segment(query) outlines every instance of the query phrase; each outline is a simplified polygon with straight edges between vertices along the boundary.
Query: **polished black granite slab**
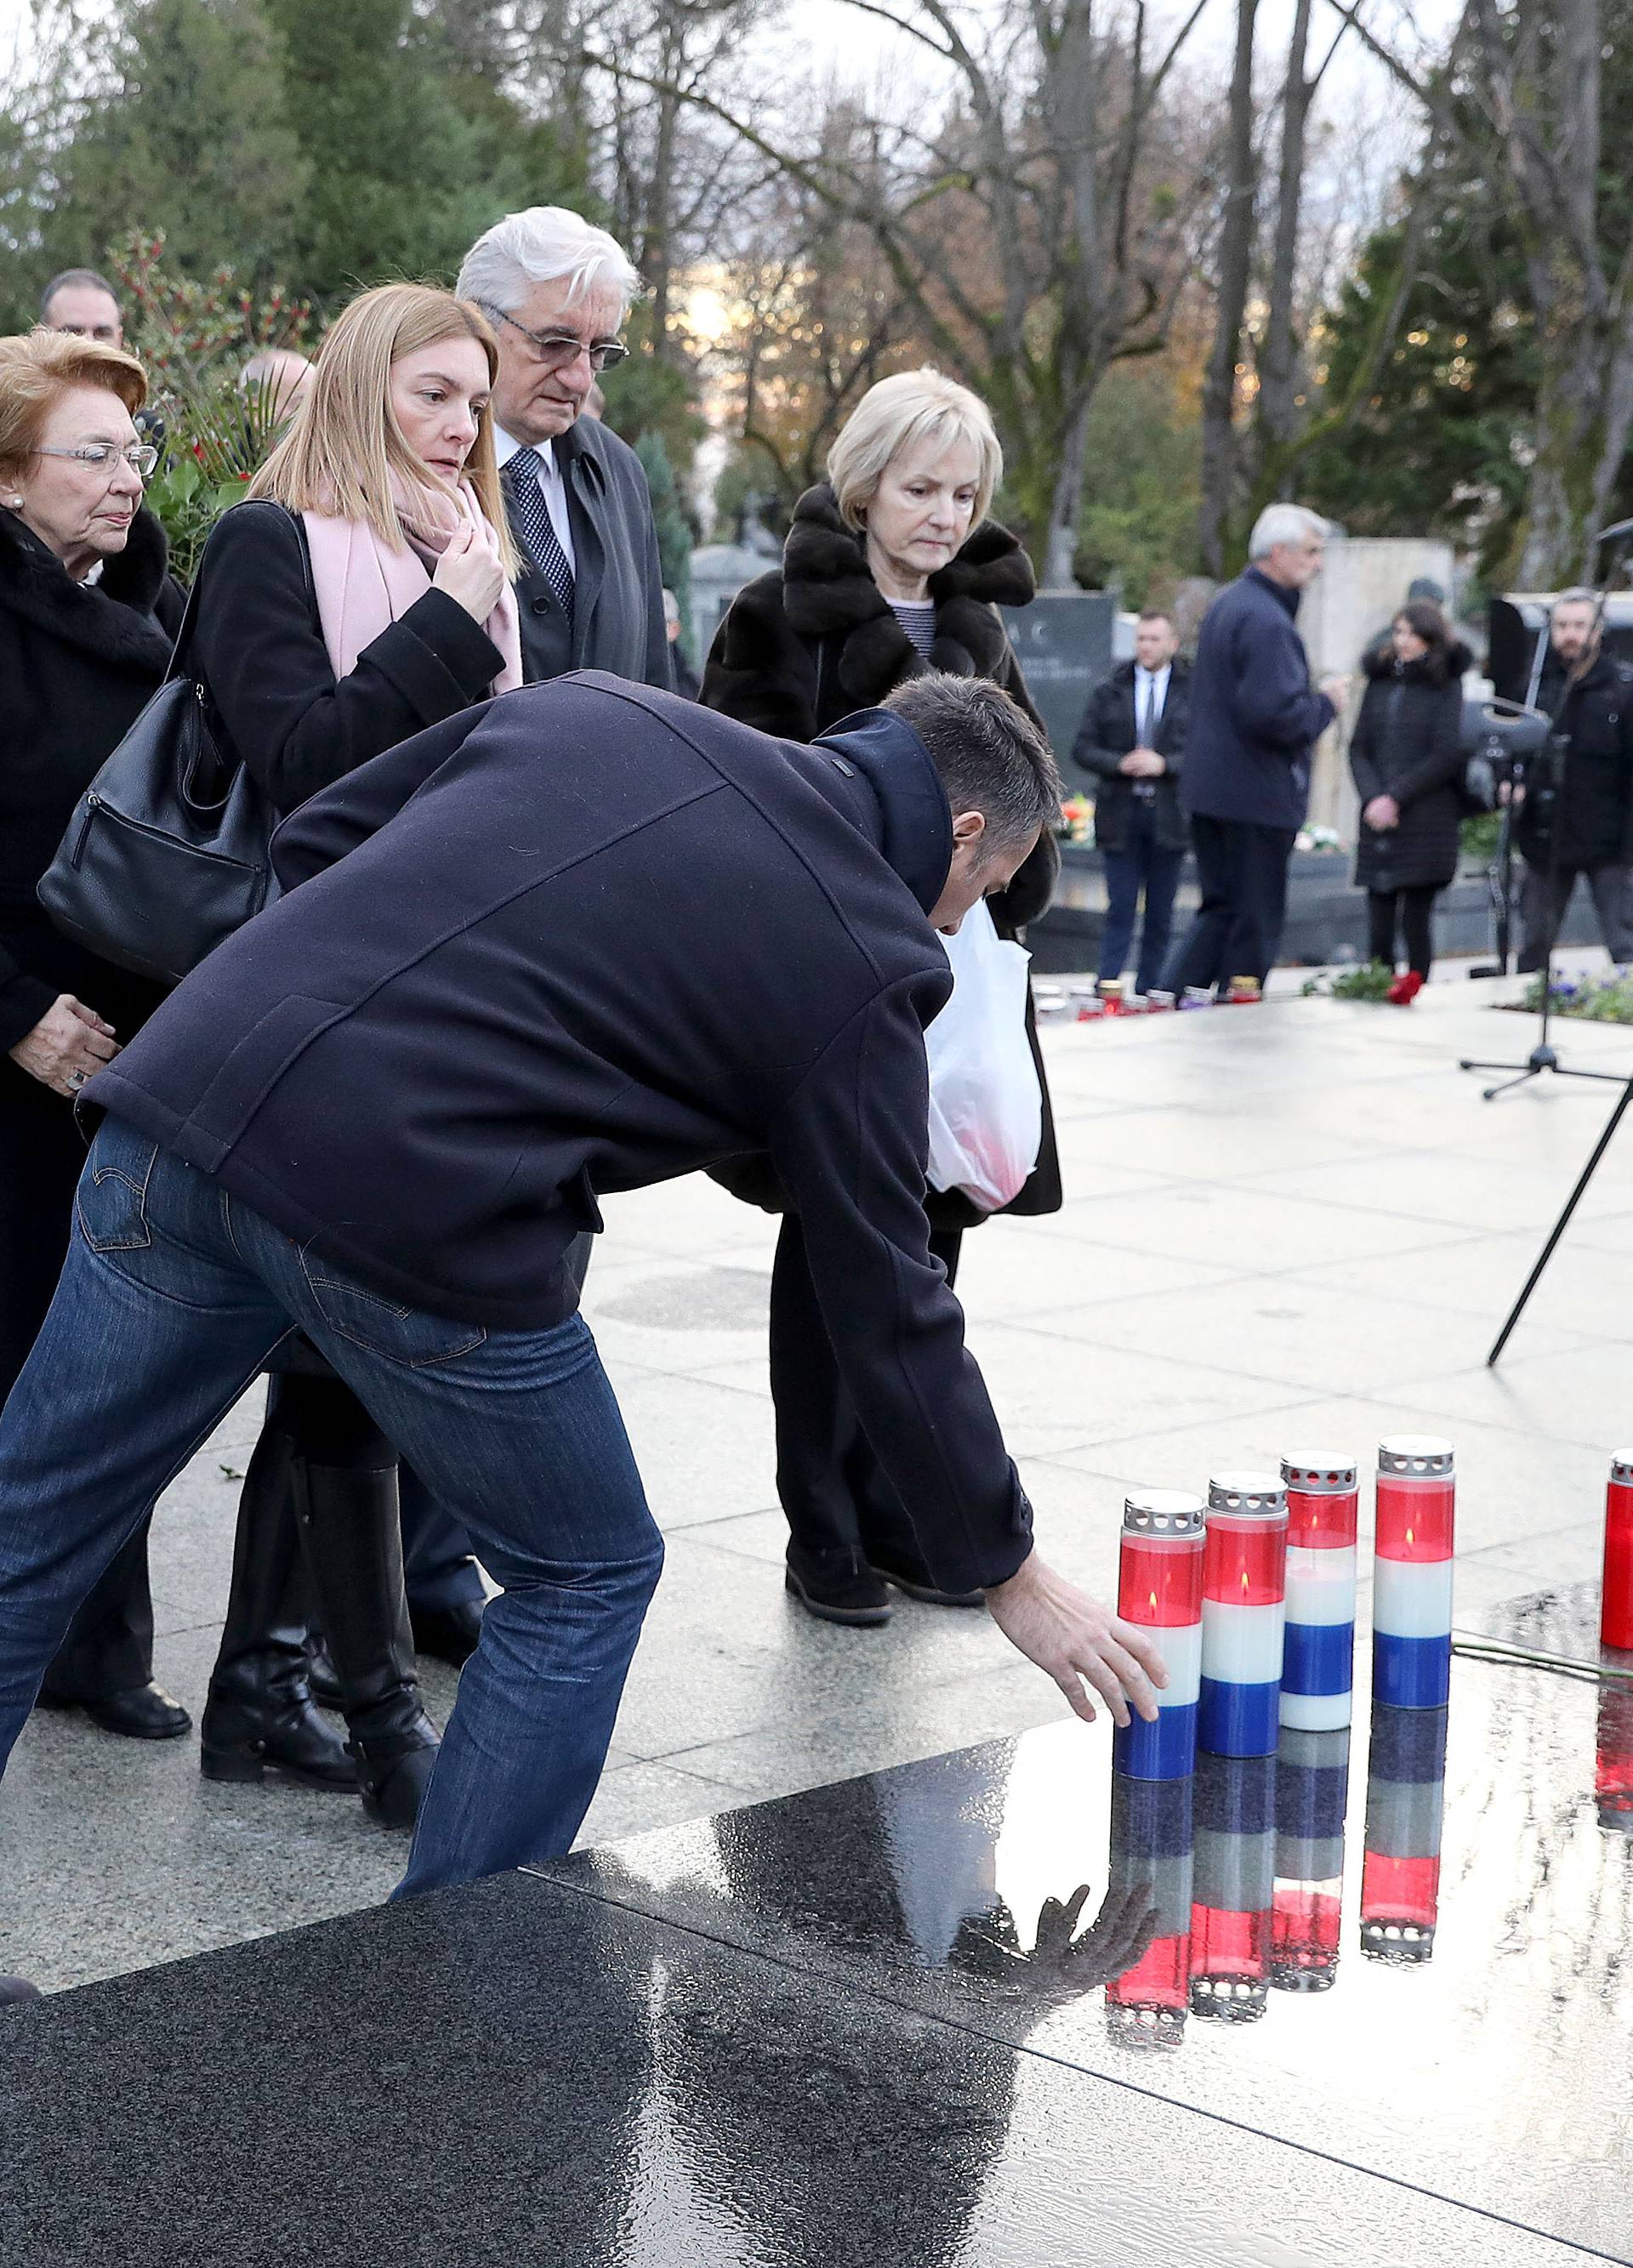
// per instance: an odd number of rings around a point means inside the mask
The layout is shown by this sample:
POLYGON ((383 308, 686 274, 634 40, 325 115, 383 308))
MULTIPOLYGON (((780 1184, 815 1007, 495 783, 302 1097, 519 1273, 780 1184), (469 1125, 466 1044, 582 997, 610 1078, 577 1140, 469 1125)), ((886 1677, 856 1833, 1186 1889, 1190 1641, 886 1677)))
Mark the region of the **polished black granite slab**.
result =
MULTIPOLYGON (((1103 1731, 1070 1723, 581 1854, 549 1871, 554 1879, 816 1976, 1119 2082, 1147 2106, 1157 2098, 1430 2191, 1619 2262, 1633 2261, 1633 1700, 1569 1678, 1459 1659, 1445 1715, 1393 1712, 1376 1727, 1371 1786, 1364 1704, 1347 1778, 1319 1753, 1282 1760, 1280 1819, 1263 1771, 1198 1778, 1189 1875, 1179 1863, 1171 1826, 1156 1819, 1143 1866, 1127 1864, 1128 1804, 1118 1829, 1124 1856, 1112 1867, 1111 1776, 1103 1731), (1289 1939, 1221 1995, 1193 1984, 1160 2017, 1114 2008, 1117 1984, 1171 1905, 1251 1906, 1289 1872, 1280 1886, 1289 1939), (1395 1923, 1390 1902, 1439 1829, 1438 1913, 1395 1923), (1341 1906, 1319 1922, 1320 1877, 1342 1874, 1341 1906), (1362 1876, 1371 1908, 1362 1952, 1362 1876), (1445 1793, 1431 1783, 1444 1741, 1445 1793)), ((1504 1634, 1559 1631, 1559 1608, 1508 1615, 1504 1634)), ((1244 2138, 1222 2127, 1216 2148, 1227 2168, 1244 2138)), ((1234 1921, 1213 1917, 1227 1945, 1234 1921)))
POLYGON ((980 2027, 918 2014, 856 1983, 838 1983, 536 1877, 507 1876, 470 1890, 347 1918, 63 1994, 0 2017, 0 2259, 13 2268, 1405 2268, 1429 2255, 1460 2268, 1548 2268, 1574 2256, 1524 2231, 1017 2049, 980 2027))

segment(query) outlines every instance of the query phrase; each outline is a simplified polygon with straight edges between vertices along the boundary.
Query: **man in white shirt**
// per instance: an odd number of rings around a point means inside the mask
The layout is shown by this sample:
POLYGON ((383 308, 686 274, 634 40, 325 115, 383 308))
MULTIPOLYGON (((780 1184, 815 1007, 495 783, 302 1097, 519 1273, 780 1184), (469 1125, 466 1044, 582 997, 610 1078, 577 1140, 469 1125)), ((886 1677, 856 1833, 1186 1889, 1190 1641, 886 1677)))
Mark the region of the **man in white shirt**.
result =
POLYGON ((1144 907, 1135 986, 1143 994, 1160 983, 1169 947, 1173 903, 1187 845, 1187 827, 1176 793, 1188 720, 1188 672, 1178 656, 1178 630, 1166 613, 1148 608, 1136 625, 1134 659, 1116 668, 1092 696, 1074 748, 1074 761, 1094 777, 1096 841, 1105 865, 1108 903, 1098 966, 1100 978, 1121 977, 1130 953, 1143 893, 1144 907))
POLYGON ((672 686, 655 531, 645 472, 632 450, 586 409, 598 375, 626 357, 620 330, 640 282, 632 263, 613 238, 565 208, 543 207, 508 216, 480 237, 461 267, 457 291, 483 309, 499 340, 499 366, 492 394, 498 448, 508 512, 526 566, 518 585, 524 674, 534 683, 576 668, 597 668, 669 690, 672 686))

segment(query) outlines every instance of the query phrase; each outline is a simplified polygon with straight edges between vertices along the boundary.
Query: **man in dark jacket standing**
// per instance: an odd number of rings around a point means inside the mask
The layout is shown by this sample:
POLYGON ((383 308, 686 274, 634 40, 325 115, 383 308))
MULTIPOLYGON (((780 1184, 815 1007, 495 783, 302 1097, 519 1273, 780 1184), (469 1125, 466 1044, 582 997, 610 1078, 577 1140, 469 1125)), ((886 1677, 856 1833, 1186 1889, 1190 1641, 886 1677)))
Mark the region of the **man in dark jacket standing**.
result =
POLYGON ((1521 902, 1524 939, 1520 970, 1539 971, 1548 961, 1579 875, 1588 878, 1607 949, 1615 963, 1633 962, 1633 669, 1601 651, 1596 598, 1589 592, 1573 589, 1556 600, 1550 616, 1550 648, 1541 683, 1539 704, 1555 718, 1555 740, 1540 775, 1536 767, 1515 830, 1526 862, 1521 902))
POLYGON ((1274 961, 1283 923, 1288 862, 1307 806, 1312 746, 1336 715, 1347 690, 1344 678, 1331 677, 1312 691, 1306 652, 1296 626, 1300 593, 1321 571, 1326 526, 1317 515, 1294 504, 1275 504, 1261 513, 1251 534, 1247 571, 1217 596, 1203 621, 1190 687, 1190 719, 1181 798, 1191 821, 1201 898, 1199 914, 1168 975, 1170 989, 1213 988, 1245 976, 1262 983, 1274 961))
POLYGON ((304 1330, 473 1537, 504 1589, 488 1606, 420 1817, 404 1889, 422 1891, 565 1852, 592 1796, 662 1552, 611 1392, 582 1318, 567 1255, 604 1192, 649 1185, 745 1152, 768 1151, 809 1228, 810 1268, 847 1388, 939 1583, 984 1591, 997 1623, 1087 1716, 1086 1678, 1123 1722, 1128 1704, 1155 1715, 1156 1651, 1044 1566, 1031 1547, 1031 1514, 928 1237, 924 1203, 929 1088, 923 1033, 951 989, 938 937, 1016 873, 1057 807, 1060 784, 1042 736, 986 681, 926 675, 809 747, 780 741, 676 697, 592 673, 508 695, 420 733, 312 799, 283 824, 273 853, 284 896, 206 959, 84 1096, 102 1123, 79 1187, 74 1243, 51 1314, 0 1419, 0 1760, 7 1754, 75 1602, 291 1329, 304 1330))
POLYGON ((1189 710, 1189 672, 1178 655, 1178 634, 1171 618, 1159 609, 1147 609, 1136 622, 1134 659, 1119 665, 1094 691, 1073 749, 1075 762, 1096 777, 1095 838, 1105 865, 1108 902, 1097 974, 1101 980, 1121 978, 1132 943, 1142 892, 1145 902, 1135 989, 1143 995, 1160 983, 1168 956, 1173 902, 1189 838, 1179 793, 1189 710))

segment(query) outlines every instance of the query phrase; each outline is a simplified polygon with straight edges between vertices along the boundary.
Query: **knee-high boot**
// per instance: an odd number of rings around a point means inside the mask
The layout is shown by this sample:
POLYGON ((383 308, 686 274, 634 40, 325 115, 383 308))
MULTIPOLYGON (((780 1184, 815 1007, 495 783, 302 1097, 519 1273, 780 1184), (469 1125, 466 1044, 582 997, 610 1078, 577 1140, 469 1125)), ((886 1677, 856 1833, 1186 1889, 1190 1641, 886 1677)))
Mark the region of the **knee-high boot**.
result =
POLYGON ((298 1456, 295 1460, 298 1516, 319 1618, 326 1636, 351 1738, 348 1743, 366 1808, 383 1825, 412 1828, 434 1765, 440 1738, 423 1706, 404 1590, 395 1467, 321 1466, 298 1456))
POLYGON ((218 1781, 259 1781, 269 1764, 309 1785, 355 1792, 358 1778, 344 1744, 315 1708, 307 1681, 308 1592, 292 1490, 293 1453, 287 1436, 271 1427, 262 1432, 247 1470, 240 1499, 226 1621, 201 1725, 201 1768, 205 1777, 218 1781))

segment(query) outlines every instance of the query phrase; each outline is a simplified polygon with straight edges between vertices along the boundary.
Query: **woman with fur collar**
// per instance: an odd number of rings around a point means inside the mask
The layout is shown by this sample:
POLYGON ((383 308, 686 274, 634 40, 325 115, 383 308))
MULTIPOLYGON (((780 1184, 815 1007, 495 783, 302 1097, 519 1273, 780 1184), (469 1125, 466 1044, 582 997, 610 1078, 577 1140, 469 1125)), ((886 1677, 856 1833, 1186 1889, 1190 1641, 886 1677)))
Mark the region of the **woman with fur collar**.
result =
MULTIPOLYGON (((997 608, 1026 606, 1036 593, 1032 567, 1017 538, 985 515, 1001 474, 1001 453, 988 412, 976 396, 930 368, 888 378, 869 389, 831 449, 828 478, 799 499, 780 564, 740 592, 718 630, 703 679, 702 703, 777 737, 809 743, 849 712, 876 705, 903 680, 931 671, 989 678, 1039 725, 997 608)), ((771 1370, 776 1410, 779 1491, 790 1525, 787 1587, 816 1616, 846 1624, 880 1624, 890 1616, 890 1587, 935 1603, 981 1605, 979 1593, 950 1597, 933 1587, 903 1511, 864 1439, 843 1391, 814 1294, 797 1217, 784 1219, 771 1290, 771 1370)), ((1057 842, 1046 834, 1006 892, 988 902, 999 933, 1011 938, 1047 908, 1060 868, 1057 842)), ((1061 1192, 1048 1094, 1028 1007, 1028 1026, 1045 1112, 1038 1166, 1008 1211, 1035 1215, 1059 1210, 1061 1192)), ((959 1190, 927 1193, 932 1249, 955 1277, 963 1232, 987 1217, 959 1190)), ((780 1211, 783 1195, 768 1164, 754 1161, 721 1169, 717 1176, 741 1196, 780 1211)))
MULTIPOLYGON (((168 574, 166 536, 140 499, 153 453, 132 422, 147 393, 144 371, 128 354, 94 341, 43 329, 0 341, 0 699, 7 720, 0 770, 0 1403, 21 1366, 53 1296, 68 1243, 75 1183, 85 1157, 70 1098, 158 1003, 159 992, 71 944, 53 928, 34 895, 80 796, 165 676, 183 601, 168 574)), ((153 1683, 145 1526, 120 1554, 80 1610, 47 1679, 42 1698, 57 1705, 82 1705, 105 1729, 151 1740, 187 1732, 188 1715, 153 1683)))

